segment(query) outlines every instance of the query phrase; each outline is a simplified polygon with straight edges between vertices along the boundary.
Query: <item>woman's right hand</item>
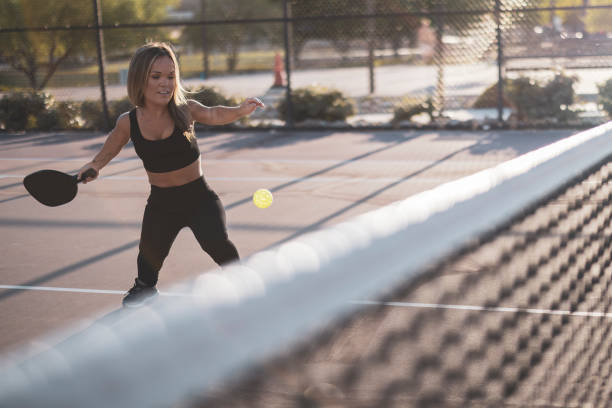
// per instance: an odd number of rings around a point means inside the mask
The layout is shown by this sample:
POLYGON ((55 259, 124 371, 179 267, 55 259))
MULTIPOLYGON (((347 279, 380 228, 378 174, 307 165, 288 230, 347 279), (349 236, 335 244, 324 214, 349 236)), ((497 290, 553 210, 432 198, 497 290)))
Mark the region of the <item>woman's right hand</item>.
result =
POLYGON ((98 176, 99 170, 90 162, 84 166, 79 170, 77 179, 80 180, 83 176, 84 173, 89 169, 93 169, 95 172, 95 176, 88 175, 82 182, 84 184, 95 180, 98 176))

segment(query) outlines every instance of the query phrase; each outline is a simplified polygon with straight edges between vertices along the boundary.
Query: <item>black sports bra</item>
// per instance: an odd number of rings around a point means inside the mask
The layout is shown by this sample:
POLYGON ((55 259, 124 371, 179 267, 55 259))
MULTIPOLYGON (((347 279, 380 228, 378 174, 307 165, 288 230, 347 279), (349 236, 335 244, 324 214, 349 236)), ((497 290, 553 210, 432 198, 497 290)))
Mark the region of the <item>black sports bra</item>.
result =
POLYGON ((175 126, 173 133, 169 137, 162 139, 153 141, 144 139, 139 127, 136 115, 136 108, 129 111, 130 125, 130 137, 132 141, 136 152, 143 162, 145 169, 150 172, 155 173, 167 172, 180 169, 192 163, 200 157, 200 151, 195 137, 190 140, 185 137, 179 129, 175 126))

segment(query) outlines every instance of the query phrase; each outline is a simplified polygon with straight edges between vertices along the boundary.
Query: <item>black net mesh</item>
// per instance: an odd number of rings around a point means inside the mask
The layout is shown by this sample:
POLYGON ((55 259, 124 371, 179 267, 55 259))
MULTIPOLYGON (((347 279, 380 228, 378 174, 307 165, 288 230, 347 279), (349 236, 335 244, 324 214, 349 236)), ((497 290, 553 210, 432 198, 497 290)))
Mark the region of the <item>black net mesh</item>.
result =
POLYGON ((610 402, 609 375, 612 305, 608 294, 612 283, 610 222, 612 218, 611 163, 606 163, 536 208, 529 211, 495 233, 473 244, 363 312, 340 322, 314 339, 305 340, 298 349, 249 373, 245 378, 217 390, 205 400, 198 401, 192 406, 305 407, 349 406, 353 407, 526 406, 607 406, 610 402))

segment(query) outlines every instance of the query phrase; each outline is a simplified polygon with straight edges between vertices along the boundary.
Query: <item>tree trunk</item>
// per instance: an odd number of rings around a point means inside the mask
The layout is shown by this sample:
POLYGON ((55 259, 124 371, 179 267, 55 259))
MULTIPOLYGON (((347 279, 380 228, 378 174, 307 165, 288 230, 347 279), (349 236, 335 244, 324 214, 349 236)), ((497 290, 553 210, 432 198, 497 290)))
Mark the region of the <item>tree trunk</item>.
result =
POLYGON ((227 68, 228 72, 233 72, 236 70, 238 62, 239 54, 239 45, 234 44, 230 44, 228 47, 226 60, 227 68))
POLYGON ((38 90, 38 83, 37 79, 38 67, 35 60, 35 56, 24 53, 24 59, 23 64, 15 60, 15 64, 10 64, 16 69, 24 73, 27 78, 31 88, 34 90, 38 90))
POLYGON ((35 72, 31 72, 27 71, 29 72, 25 72, 26 75, 31 88, 34 90, 38 90, 40 89, 38 86, 35 72))
POLYGON ((50 61, 47 70, 46 74, 40 85, 39 89, 44 89, 51 78, 61 63, 69 56, 73 49, 73 47, 69 47, 63 55, 58 58, 54 61, 50 61))
POLYGON ((433 105, 437 116, 441 115, 444 109, 445 102, 444 75, 444 55, 445 53, 443 39, 443 25, 438 23, 436 30, 436 41, 434 55, 434 60, 437 71, 437 78, 433 101, 433 105))

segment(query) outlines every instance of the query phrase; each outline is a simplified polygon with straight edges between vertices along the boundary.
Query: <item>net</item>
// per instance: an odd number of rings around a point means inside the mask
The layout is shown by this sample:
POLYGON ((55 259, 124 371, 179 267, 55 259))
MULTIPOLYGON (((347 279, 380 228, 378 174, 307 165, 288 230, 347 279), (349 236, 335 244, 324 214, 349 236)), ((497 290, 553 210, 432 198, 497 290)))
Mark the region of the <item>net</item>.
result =
POLYGON ((238 406, 259 407, 286 406, 417 406, 584 405, 606 405, 609 395, 610 298, 605 296, 611 281, 610 225, 612 189, 609 185, 612 124, 605 124, 494 167, 329 228, 309 234, 253 256, 220 272, 209 271, 187 286, 193 289, 189 296, 166 298, 151 306, 98 322, 44 353, 22 361, 3 364, 0 375, 0 405, 37 407, 106 406, 238 406))
POLYGON ((338 323, 291 354, 261 367, 237 384, 233 384, 194 405, 198 407, 258 407, 281 406, 310 407, 345 406, 357 407, 574 406, 609 406, 612 393, 609 376, 612 307, 609 293, 612 282, 611 188, 612 163, 606 162, 589 176, 559 193, 542 205, 533 208, 517 219, 465 248, 381 300, 355 302, 372 307, 338 323))

